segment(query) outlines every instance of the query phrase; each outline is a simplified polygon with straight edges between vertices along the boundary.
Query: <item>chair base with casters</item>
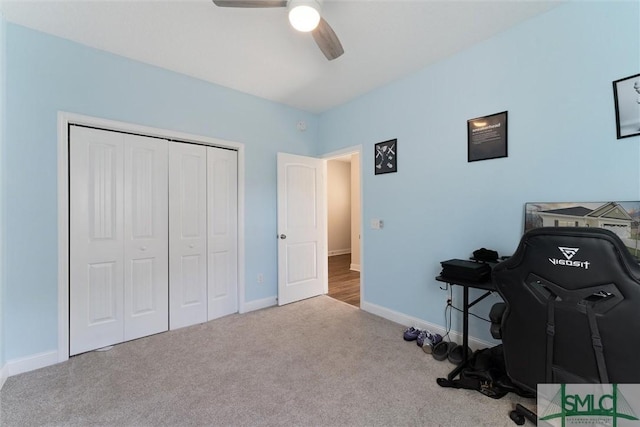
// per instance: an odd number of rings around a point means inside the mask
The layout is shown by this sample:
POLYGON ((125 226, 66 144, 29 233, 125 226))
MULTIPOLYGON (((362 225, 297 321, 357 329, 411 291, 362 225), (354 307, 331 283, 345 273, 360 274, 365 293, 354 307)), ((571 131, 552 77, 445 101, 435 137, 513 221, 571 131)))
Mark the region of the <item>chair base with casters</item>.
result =
POLYGON ((510 419, 514 421, 515 424, 520 425, 524 425, 526 420, 528 420, 535 425, 537 425, 537 415, 533 412, 526 408, 520 404, 516 404, 515 409, 510 412, 509 415, 510 419))

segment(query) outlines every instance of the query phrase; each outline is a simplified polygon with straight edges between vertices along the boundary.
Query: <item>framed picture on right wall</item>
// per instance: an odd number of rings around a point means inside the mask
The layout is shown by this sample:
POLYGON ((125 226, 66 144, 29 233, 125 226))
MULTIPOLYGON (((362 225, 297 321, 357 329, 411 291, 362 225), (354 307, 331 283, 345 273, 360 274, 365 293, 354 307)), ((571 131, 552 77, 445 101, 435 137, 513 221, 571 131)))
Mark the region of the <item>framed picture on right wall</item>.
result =
POLYGON ((613 87, 615 107, 617 139, 640 135, 640 74, 627 77, 613 81, 613 87))
POLYGON ((467 121, 467 129, 468 139, 467 143, 468 153, 468 162, 507 157, 507 128, 508 110, 498 113, 482 117, 471 119, 467 121))

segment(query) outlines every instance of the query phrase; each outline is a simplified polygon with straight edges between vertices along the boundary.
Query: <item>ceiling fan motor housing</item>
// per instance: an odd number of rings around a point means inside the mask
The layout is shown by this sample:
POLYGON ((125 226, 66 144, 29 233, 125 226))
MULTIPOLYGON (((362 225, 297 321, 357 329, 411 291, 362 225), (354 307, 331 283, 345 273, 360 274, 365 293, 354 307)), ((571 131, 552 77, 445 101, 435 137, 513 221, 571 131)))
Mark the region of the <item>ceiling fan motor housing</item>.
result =
POLYGON ((319 0, 290 0, 287 5, 289 13, 289 19, 292 26, 297 30, 303 32, 308 32, 313 30, 319 25, 321 14, 321 6, 319 0))

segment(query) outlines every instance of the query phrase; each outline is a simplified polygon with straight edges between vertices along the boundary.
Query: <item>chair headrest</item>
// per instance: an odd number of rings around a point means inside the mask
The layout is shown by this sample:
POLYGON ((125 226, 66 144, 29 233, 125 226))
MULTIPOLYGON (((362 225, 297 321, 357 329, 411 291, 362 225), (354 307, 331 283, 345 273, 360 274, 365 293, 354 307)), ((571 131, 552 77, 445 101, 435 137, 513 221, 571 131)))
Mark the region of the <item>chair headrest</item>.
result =
MULTIPOLYGON (((617 235, 611 231, 599 228, 565 227, 543 227, 531 230, 522 237, 517 250, 511 258, 495 267, 494 272, 499 274, 500 270, 519 267, 557 283, 561 283, 568 289, 576 289, 612 281, 625 275, 635 280, 640 279, 640 268, 627 247, 617 235)), ((640 254, 640 243, 638 248, 640 254)))

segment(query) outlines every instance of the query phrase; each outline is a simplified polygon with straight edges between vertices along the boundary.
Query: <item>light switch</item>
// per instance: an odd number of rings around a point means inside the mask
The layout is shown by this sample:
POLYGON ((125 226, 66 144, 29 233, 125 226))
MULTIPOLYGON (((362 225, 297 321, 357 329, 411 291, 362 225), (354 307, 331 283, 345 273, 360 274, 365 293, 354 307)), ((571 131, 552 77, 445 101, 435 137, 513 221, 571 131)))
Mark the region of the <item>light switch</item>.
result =
POLYGON ((384 224, 383 225, 383 220, 379 219, 372 219, 371 222, 371 228, 374 229, 382 229, 384 224))

